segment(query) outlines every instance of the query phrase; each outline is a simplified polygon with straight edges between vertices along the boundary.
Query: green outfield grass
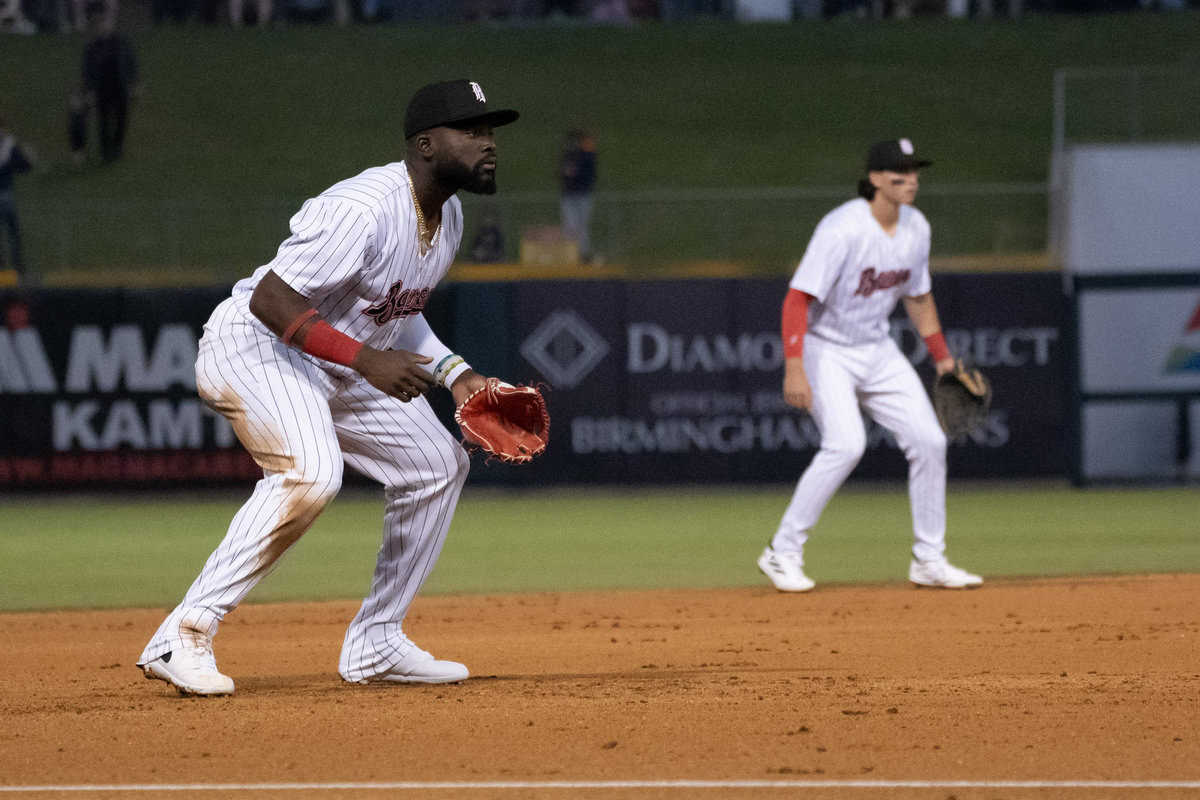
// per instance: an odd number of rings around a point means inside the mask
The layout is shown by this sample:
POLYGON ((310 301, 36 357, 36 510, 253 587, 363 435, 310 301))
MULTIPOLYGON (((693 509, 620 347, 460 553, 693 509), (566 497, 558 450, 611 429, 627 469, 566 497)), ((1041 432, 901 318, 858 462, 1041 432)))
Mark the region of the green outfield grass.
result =
MULTIPOLYGON (((661 587, 725 587, 763 584, 753 562, 790 498, 791 486, 768 487, 522 490, 466 489, 443 556, 425 589, 430 593, 479 593, 661 587)), ((178 600, 220 537, 242 498, 227 495, 191 500, 145 494, 101 498, 82 495, 14 497, 0 501, 0 610, 88 607, 170 606, 178 600)), ((989 577, 1200 571, 1199 496, 1194 488, 1077 490, 1058 485, 952 484, 948 502, 952 559, 989 577)), ((349 490, 339 497, 273 573, 250 594, 249 602, 359 598, 367 589, 381 532, 381 502, 367 491, 349 490)), ((899 581, 905 579, 910 541, 907 494, 901 485, 850 485, 833 498, 808 549, 808 571, 818 583, 899 581)))
MULTIPOLYGON (((751 25, 712 22, 615 28, 536 26, 297 26, 266 31, 193 26, 135 30, 145 90, 132 116, 127 159, 109 168, 70 169, 66 141, 67 97, 77 84, 82 36, 6 37, 0 50, 0 112, 43 156, 42 172, 18 180, 18 194, 31 266, 49 275, 60 269, 109 270, 192 271, 216 280, 232 280, 271 257, 298 202, 338 180, 401 154, 400 123, 407 96, 427 79, 464 75, 479 77, 495 102, 519 107, 524 118, 501 134, 501 192, 555 192, 555 164, 563 131, 578 124, 593 129, 600 147, 602 190, 721 189, 732 187, 844 186, 852 194, 867 143, 902 131, 938 161, 926 183, 1041 182, 1047 179, 1051 141, 1052 77, 1056 67, 1195 66, 1200 13, 1149 14, 1029 17, 1015 22, 931 19, 873 23, 843 20, 751 25)), ((670 260, 732 255, 758 268, 788 272, 779 262, 797 256, 828 200, 815 204, 744 203, 674 212, 652 202, 597 214, 597 231, 647 259, 670 260)), ((936 254, 1041 247, 1045 244, 1045 202, 1027 197, 937 201, 930 195, 936 254)), ((1195 138, 1200 112, 1193 102, 1174 102, 1167 89, 1143 102, 1142 135, 1195 138)), ((1120 93, 1110 91, 1083 104, 1108 135, 1128 127, 1131 108, 1120 93)), ((521 224, 557 222, 553 201, 540 210, 514 210, 521 224)))

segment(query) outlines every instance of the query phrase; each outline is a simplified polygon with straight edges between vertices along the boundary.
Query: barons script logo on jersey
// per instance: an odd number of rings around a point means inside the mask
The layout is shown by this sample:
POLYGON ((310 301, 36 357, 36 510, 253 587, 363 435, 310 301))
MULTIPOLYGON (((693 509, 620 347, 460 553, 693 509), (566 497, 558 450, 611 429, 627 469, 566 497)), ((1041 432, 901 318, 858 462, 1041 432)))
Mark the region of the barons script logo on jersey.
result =
POLYGON ((883 289, 888 289, 907 282, 912 274, 909 269, 885 271, 878 274, 874 267, 868 267, 861 272, 859 285, 854 294, 868 297, 878 290, 883 289))
POLYGON ((1185 328, 1183 340, 1174 346, 1168 356, 1165 372, 1169 374, 1183 372, 1200 371, 1200 304, 1198 304, 1185 328))
POLYGON ((422 311, 432 291, 431 287, 416 289, 403 289, 403 281, 397 281, 389 289, 386 297, 381 301, 365 309, 362 313, 373 318, 376 324, 380 326, 398 317, 407 317, 422 311))

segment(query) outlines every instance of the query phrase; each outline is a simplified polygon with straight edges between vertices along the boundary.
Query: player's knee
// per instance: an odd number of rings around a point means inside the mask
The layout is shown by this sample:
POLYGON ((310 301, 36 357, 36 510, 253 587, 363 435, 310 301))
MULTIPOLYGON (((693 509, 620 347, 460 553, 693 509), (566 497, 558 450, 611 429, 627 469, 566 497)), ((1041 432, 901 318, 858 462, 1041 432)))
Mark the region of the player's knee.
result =
POLYGON ((861 459, 865 452, 866 446, 865 436, 860 437, 850 436, 841 436, 827 441, 823 440, 821 444, 821 450, 825 453, 826 457, 847 468, 852 469, 861 459))
POLYGON ((453 442, 452 449, 454 460, 454 473, 452 478, 460 483, 465 481, 470 469, 470 459, 468 454, 464 447, 457 442, 453 442))
POLYGON ((933 427, 922 431, 914 438, 909 448, 909 458, 914 459, 945 460, 947 448, 947 439, 940 427, 933 427))
POLYGON ((466 451, 460 443, 450 438, 447 444, 440 449, 441 462, 443 468, 438 475, 437 485, 443 490, 460 491, 467 478, 470 466, 470 460, 466 451))
POLYGON ((293 492, 303 498, 304 506, 322 508, 330 502, 340 491, 343 478, 343 463, 340 459, 323 459, 318 462, 302 466, 289 472, 287 483, 293 492))
POLYGON ((420 490, 423 494, 438 494, 448 491, 459 491, 466 480, 469 471, 470 459, 462 445, 448 435, 444 440, 434 443, 434 446, 426 451, 427 459, 424 467, 420 471, 421 475, 420 490))
POLYGON ((449 439, 440 449, 439 453, 443 467, 443 472, 439 477, 448 485, 460 485, 465 482, 470 466, 470 459, 463 446, 455 440, 449 439))

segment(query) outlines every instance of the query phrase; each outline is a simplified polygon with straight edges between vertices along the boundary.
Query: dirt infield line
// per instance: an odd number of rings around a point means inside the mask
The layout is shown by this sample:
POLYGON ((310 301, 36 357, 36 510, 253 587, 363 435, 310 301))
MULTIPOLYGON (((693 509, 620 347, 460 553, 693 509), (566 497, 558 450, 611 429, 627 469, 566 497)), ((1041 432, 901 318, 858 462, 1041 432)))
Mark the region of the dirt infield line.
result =
POLYGON ((1099 781, 1027 780, 1017 781, 995 780, 646 780, 603 781, 413 782, 262 783, 75 785, 0 786, 0 793, 79 792, 150 792, 173 791, 206 792, 285 791, 326 791, 467 790, 507 789, 518 790, 569 789, 689 789, 704 788, 725 789, 768 788, 795 789, 844 788, 885 789, 1004 789, 1019 788, 1044 789, 1200 789, 1200 781, 1099 781))
POLYGON ((602 796, 607 800, 695 797, 752 800, 791 794, 821 800, 1048 800, 1200 797, 1200 667, 1200 574, 1095 578, 994 580, 975 592, 927 592, 904 586, 831 586, 800 597, 758 588, 423 597, 404 623, 416 640, 472 666, 476 676, 456 686, 404 687, 347 685, 335 672, 340 643, 356 602, 245 605, 223 623, 217 658, 239 687, 232 698, 185 698, 161 682, 146 682, 131 662, 165 609, 0 614, 0 796, 131 798, 156 790, 186 800, 244 796, 334 800, 381 796, 549 800, 602 796))

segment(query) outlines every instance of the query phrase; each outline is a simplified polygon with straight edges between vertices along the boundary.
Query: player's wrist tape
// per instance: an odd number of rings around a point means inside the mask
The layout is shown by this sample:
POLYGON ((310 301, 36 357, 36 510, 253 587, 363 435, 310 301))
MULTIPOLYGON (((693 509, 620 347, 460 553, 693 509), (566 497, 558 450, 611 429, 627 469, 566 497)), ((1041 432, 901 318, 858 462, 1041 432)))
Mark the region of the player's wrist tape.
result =
POLYGON ((434 371, 434 380, 445 388, 449 388, 459 375, 471 368, 462 357, 456 354, 449 354, 440 361, 434 371))
POLYGON ((941 330, 936 333, 923 337, 923 339, 932 359, 935 363, 951 357, 944 334, 941 330))
POLYGON ((284 344, 290 346, 293 339, 301 327, 310 319, 318 314, 317 310, 310 308, 296 317, 289 325, 281 337, 284 344))
POLYGON ((323 320, 319 320, 311 326, 307 332, 301 350, 315 357, 345 366, 350 366, 364 346, 362 343, 338 331, 323 320))

